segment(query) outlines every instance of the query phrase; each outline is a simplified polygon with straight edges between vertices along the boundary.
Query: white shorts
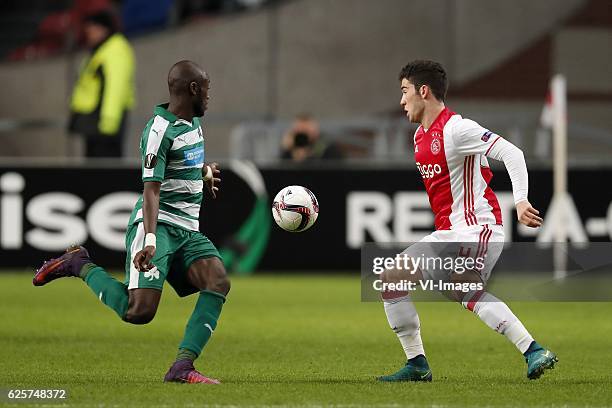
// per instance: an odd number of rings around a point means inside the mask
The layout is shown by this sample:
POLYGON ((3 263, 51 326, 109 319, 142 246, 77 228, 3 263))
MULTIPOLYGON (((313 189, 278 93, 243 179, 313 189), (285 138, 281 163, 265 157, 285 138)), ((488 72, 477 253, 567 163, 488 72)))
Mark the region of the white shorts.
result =
POLYGON ((503 249, 504 238, 503 225, 476 225, 450 230, 437 230, 404 250, 401 254, 406 254, 416 262, 421 262, 417 265, 425 279, 442 280, 449 280, 451 273, 462 273, 468 270, 478 272, 482 281, 486 283, 503 249))

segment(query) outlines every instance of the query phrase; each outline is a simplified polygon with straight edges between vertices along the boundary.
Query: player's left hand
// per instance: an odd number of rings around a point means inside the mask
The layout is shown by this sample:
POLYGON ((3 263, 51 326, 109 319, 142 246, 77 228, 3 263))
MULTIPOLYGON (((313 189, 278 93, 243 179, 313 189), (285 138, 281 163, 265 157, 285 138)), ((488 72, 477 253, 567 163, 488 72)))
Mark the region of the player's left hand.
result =
MULTIPOLYGON (((207 187, 213 198, 216 198, 216 194, 219 189, 218 184, 222 183, 221 182, 219 164, 215 162, 205 165, 210 168, 212 172, 212 176, 209 180, 204 180, 207 187)), ((206 166, 205 171, 207 172, 206 166)))
POLYGON ((133 263, 136 268, 139 272, 145 272, 151 270, 154 266, 151 261, 155 254, 156 250, 155 246, 146 246, 141 250, 134 256, 133 263))
POLYGON ((536 228, 542 226, 543 219, 539 215, 539 211, 532 207, 530 203, 526 200, 518 203, 516 205, 517 214, 519 222, 529 227, 536 228))

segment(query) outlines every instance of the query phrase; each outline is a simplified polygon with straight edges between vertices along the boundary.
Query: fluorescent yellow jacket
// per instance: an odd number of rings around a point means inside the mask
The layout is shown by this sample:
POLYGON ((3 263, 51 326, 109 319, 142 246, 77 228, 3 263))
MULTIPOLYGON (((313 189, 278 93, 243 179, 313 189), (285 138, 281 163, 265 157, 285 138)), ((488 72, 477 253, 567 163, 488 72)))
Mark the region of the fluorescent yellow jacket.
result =
POLYGON ((134 79, 135 63, 132 48, 124 36, 119 33, 115 33, 102 43, 94 52, 89 59, 85 60, 78 79, 74 88, 71 101, 71 112, 78 115, 90 115, 97 120, 97 129, 101 134, 110 135, 116 134, 119 130, 123 116, 126 110, 130 110, 134 105, 135 100, 134 93, 134 79))

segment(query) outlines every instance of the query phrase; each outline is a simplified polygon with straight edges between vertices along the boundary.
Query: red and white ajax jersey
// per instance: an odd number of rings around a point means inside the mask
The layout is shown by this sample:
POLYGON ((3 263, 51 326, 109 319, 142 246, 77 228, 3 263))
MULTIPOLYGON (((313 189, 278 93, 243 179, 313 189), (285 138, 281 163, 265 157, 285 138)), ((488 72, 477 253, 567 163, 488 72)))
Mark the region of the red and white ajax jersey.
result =
POLYGON ((493 224, 502 224, 501 212, 497 198, 492 190, 488 185, 493 176, 486 157, 492 148, 501 138, 473 121, 462 117, 445 108, 426 131, 421 125, 414 135, 415 158, 417 167, 422 176, 435 219, 435 226, 438 231, 474 225, 493 224))

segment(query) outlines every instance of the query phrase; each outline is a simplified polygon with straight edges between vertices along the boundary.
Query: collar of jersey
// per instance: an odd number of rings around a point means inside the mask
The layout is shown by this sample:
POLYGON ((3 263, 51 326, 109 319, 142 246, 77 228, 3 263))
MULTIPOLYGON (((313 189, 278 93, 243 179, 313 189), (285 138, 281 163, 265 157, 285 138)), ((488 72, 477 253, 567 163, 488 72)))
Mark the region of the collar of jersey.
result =
POLYGON ((193 124, 183 119, 179 118, 175 115, 167 110, 169 103, 160 104, 155 106, 154 113, 156 115, 158 115, 174 124, 172 125, 184 124, 189 126, 193 126, 193 124))
POLYGON ((422 128, 424 133, 427 134, 441 118, 446 111, 450 109, 449 108, 445 106, 443 110, 438 114, 428 129, 426 129, 421 125, 422 128))

